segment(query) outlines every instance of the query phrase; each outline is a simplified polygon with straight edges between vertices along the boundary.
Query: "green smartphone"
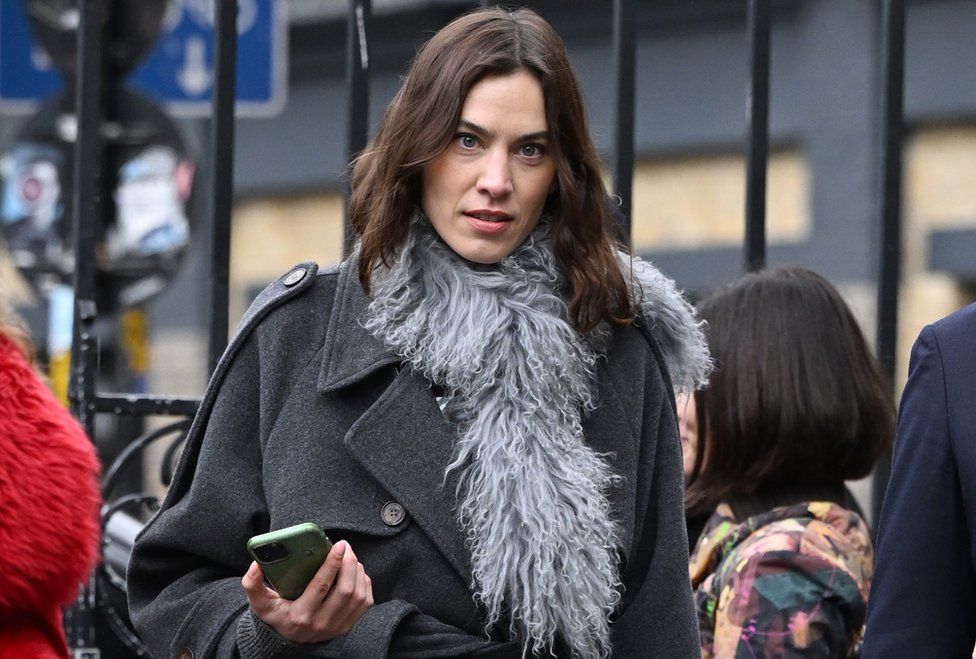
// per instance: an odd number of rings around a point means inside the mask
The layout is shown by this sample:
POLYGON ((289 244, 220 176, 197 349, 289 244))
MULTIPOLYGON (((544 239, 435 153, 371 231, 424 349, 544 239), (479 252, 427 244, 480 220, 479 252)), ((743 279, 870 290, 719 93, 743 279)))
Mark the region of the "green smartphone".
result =
POLYGON ((282 598, 292 600, 297 599, 303 592, 331 550, 332 544, 324 532, 315 523, 307 522, 252 537, 247 543, 247 550, 261 567, 266 579, 282 598))

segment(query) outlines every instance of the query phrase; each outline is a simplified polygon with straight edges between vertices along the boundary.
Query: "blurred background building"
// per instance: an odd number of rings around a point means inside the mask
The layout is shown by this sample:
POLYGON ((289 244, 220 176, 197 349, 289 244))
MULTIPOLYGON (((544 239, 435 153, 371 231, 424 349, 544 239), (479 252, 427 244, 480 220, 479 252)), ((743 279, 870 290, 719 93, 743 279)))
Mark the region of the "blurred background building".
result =
MULTIPOLYGON (((873 337, 879 234, 880 22, 877 3, 866 0, 773 0, 768 226, 770 264, 798 263, 821 272, 842 289, 869 337, 873 337)), ((646 0, 637 4, 636 152, 632 238, 634 252, 652 260, 693 296, 738 274, 743 269, 745 92, 748 70, 744 0, 646 0)), ((314 260, 325 266, 341 259, 347 99, 345 72, 346 0, 288 0, 287 95, 274 116, 238 119, 235 153, 235 202, 231 251, 231 326, 259 290, 298 261, 314 260)), ((900 391, 911 342, 922 326, 976 299, 976 38, 976 3, 971 0, 910 0, 907 5, 906 86, 903 207, 905 219, 897 376, 900 391)), ((171 283, 148 307, 148 391, 199 396, 207 377, 207 245, 200 231, 171 283)), ((509 4, 531 6, 547 18, 564 38, 584 90, 593 136, 605 155, 611 149, 613 97, 610 0, 539 0, 509 4)), ((370 123, 375 127, 418 45, 449 20, 477 4, 458 0, 374 0, 370 32, 371 98, 370 123)), ((0 254, 0 285, 16 290, 27 313, 37 302, 12 266, 0 254)), ((201 119, 178 120, 191 151, 202 157, 206 126, 201 119)), ((24 116, 0 116, 0 138, 6 143, 23 126, 24 116)), ((208 193, 204 178, 194 203, 204 209, 208 193)))

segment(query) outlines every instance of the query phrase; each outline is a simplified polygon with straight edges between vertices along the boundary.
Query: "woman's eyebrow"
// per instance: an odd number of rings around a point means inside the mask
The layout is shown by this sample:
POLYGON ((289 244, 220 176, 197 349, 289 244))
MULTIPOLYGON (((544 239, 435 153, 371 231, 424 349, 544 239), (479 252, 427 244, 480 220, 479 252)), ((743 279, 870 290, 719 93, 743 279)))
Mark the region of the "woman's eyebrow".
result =
MULTIPOLYGON (((496 133, 471 121, 462 118, 459 121, 459 127, 463 127, 486 138, 493 139, 496 137, 496 133)), ((544 130, 521 135, 515 141, 522 142, 534 140, 549 139, 550 135, 548 130, 544 130)))

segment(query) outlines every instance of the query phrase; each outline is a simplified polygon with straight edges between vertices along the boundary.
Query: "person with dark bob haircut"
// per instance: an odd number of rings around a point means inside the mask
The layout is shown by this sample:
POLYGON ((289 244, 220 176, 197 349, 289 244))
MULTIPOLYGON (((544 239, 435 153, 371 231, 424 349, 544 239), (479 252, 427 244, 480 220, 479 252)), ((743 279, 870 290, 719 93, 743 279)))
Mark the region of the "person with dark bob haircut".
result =
POLYGON ((265 290, 250 309, 211 380, 162 508, 136 541, 127 577, 132 620, 156 656, 524 657, 686 657, 698 654, 699 642, 687 562, 682 466, 672 387, 689 392, 705 382, 711 364, 698 319, 669 279, 616 246, 612 215, 578 86, 561 40, 548 23, 531 11, 492 8, 462 16, 438 32, 421 48, 369 146, 353 163, 350 216, 358 241, 352 256, 334 269, 318 274, 316 264, 301 264, 265 290), (249 537, 306 522, 317 524, 334 543, 316 575, 294 600, 277 593, 244 548, 249 537))
POLYGON ((814 271, 787 266, 745 275, 703 300, 699 306, 715 367, 708 386, 694 393, 699 439, 687 494, 690 513, 712 512, 690 558, 694 586, 704 657, 847 656, 861 642, 874 555, 869 531, 843 481, 867 476, 881 452, 889 446, 894 432, 894 408, 886 385, 854 318, 837 291, 814 271))

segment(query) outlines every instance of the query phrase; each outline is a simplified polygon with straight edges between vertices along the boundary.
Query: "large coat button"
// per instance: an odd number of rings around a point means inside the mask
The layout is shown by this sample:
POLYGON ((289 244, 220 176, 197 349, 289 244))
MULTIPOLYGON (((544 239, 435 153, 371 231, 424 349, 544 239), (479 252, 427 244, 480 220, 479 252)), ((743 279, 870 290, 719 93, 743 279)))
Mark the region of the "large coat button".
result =
POLYGON ((295 269, 285 276, 283 282, 285 286, 290 287, 295 285, 303 279, 307 273, 306 269, 300 267, 295 269))
POLYGON ((388 502, 383 507, 381 514, 382 520, 389 526, 396 526, 402 523, 406 517, 406 512, 402 505, 396 502, 388 502))
POLYGON ((182 648, 176 655, 176 659, 193 659, 194 656, 192 651, 186 648, 182 648))

